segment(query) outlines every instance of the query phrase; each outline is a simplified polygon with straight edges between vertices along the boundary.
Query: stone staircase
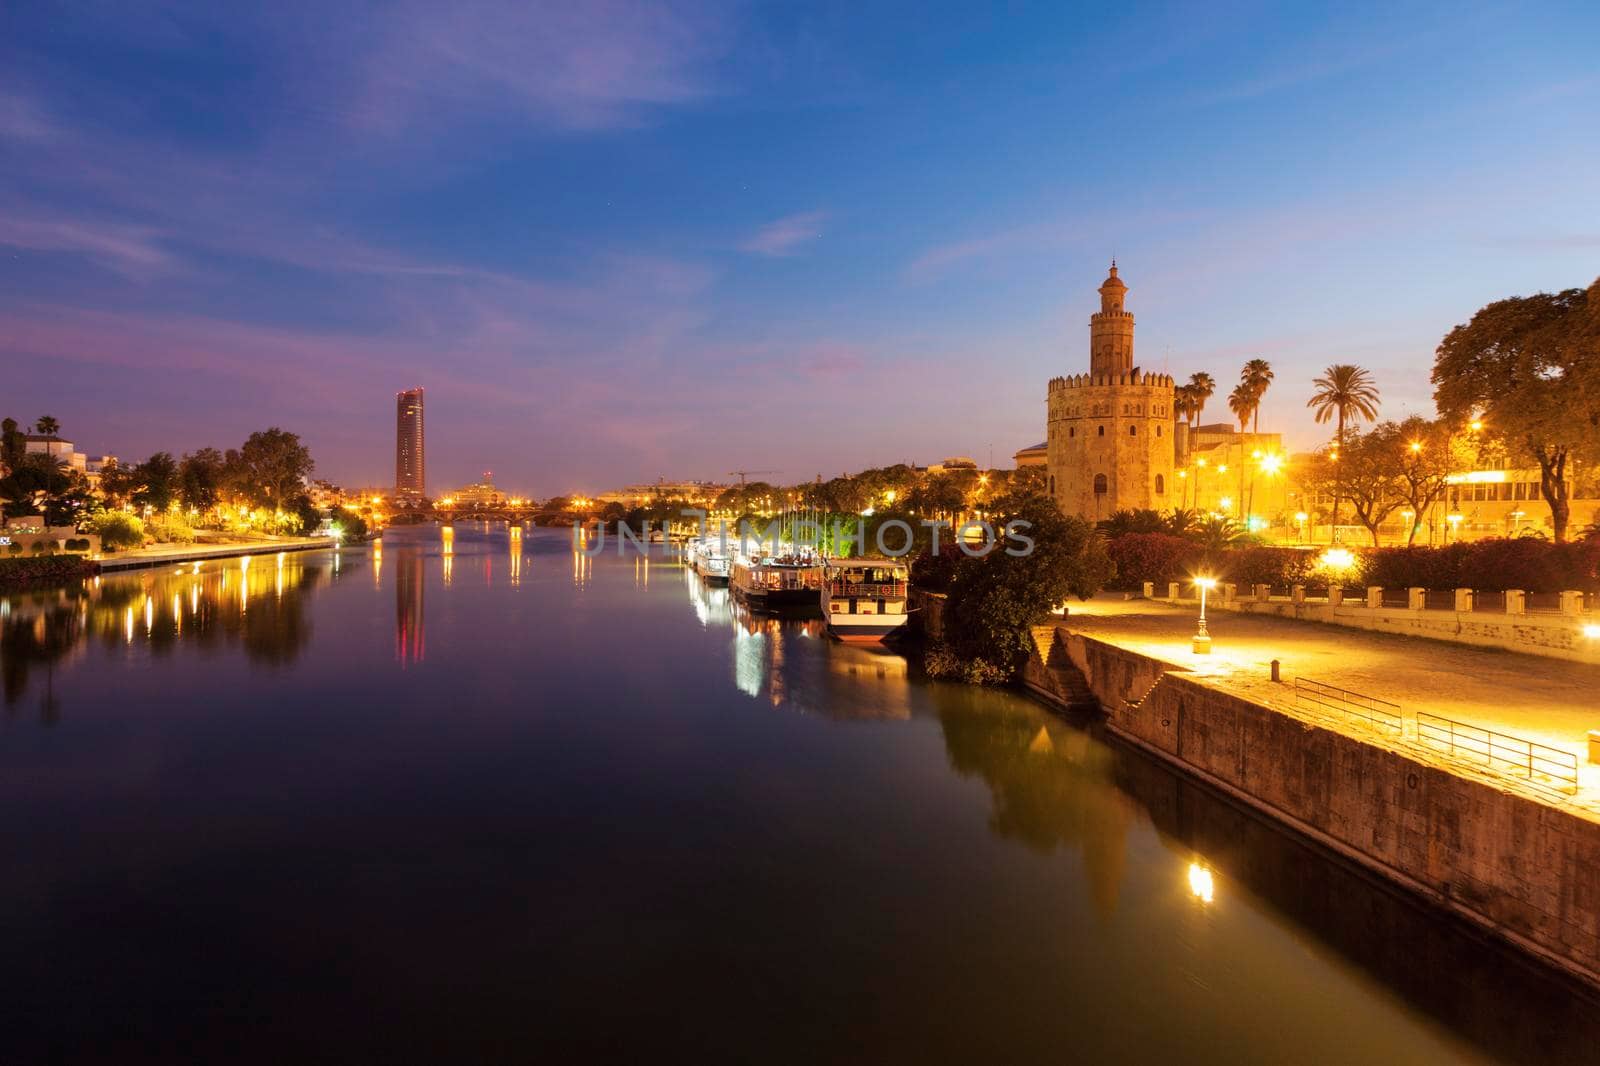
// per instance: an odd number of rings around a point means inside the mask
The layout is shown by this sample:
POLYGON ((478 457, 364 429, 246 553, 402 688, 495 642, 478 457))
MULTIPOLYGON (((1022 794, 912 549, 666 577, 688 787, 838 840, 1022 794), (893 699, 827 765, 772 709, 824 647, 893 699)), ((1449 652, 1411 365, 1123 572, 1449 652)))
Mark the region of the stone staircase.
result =
POLYGON ((1071 661, 1057 637, 1055 623, 1031 626, 1032 638, 1052 695, 1071 709, 1099 709, 1099 703, 1082 673, 1071 661))

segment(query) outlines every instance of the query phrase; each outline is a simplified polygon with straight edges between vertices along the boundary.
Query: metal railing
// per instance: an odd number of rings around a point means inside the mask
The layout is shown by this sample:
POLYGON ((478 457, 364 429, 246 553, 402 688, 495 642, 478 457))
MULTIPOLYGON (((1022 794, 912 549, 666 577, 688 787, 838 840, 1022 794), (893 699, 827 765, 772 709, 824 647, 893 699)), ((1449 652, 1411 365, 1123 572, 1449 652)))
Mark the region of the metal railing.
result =
POLYGON ((1477 612, 1506 613, 1507 596, 1504 590, 1474 590, 1473 597, 1473 610, 1477 612))
POLYGON ((1534 742, 1425 712, 1416 712, 1417 736, 1422 744, 1448 752, 1452 757, 1477 763, 1495 771, 1526 779, 1532 783, 1570 794, 1578 792, 1578 764, 1575 754, 1534 742))
POLYGON ((1526 593, 1525 606, 1526 612, 1559 612, 1561 605, 1561 596, 1559 592, 1531 592, 1526 593))
POLYGON ((1364 720, 1376 729, 1397 736, 1402 736, 1403 728, 1400 705, 1352 691, 1298 676, 1295 680, 1295 698, 1298 706, 1307 706, 1353 716, 1364 720))

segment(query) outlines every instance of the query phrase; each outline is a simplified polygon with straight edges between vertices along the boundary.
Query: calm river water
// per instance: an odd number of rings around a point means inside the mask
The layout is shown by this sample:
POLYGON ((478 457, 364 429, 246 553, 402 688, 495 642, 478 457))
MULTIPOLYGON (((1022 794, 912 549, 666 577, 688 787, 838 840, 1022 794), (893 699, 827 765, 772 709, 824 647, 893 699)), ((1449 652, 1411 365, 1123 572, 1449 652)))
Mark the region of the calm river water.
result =
POLYGON ((1595 1007, 1560 983, 1022 696, 926 681, 897 653, 831 644, 816 623, 752 619, 665 556, 575 558, 566 531, 533 531, 513 542, 503 527, 457 528, 448 558, 433 526, 390 532, 379 551, 270 556, 106 577, 83 588, 1 601, 0 817, 8 856, 0 890, 0 1062, 546 1062, 569 1061, 1260 1063, 1595 1060, 1595 1007))

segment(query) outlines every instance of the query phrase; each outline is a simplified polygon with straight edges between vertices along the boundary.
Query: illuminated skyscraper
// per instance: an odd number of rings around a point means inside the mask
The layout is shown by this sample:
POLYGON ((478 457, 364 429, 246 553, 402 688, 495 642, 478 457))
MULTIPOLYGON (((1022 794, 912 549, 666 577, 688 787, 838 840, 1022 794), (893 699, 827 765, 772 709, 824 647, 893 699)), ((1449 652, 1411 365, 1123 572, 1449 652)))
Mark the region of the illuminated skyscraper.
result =
POLYGON ((420 387, 397 393, 396 471, 395 490, 397 498, 419 499, 425 496, 424 407, 424 390, 420 387))

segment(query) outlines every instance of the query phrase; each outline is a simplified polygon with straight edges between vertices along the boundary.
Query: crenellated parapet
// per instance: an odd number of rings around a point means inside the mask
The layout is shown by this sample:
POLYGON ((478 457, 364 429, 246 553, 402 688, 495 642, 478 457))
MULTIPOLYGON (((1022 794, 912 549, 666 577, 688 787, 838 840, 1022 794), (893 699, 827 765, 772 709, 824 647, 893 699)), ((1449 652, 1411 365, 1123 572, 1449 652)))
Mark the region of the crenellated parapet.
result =
POLYGON ((1143 373, 1136 368, 1132 372, 1106 375, 1078 374, 1050 378, 1048 392, 1088 387, 1129 386, 1142 386, 1169 389, 1174 387, 1174 377, 1168 374, 1143 373))

